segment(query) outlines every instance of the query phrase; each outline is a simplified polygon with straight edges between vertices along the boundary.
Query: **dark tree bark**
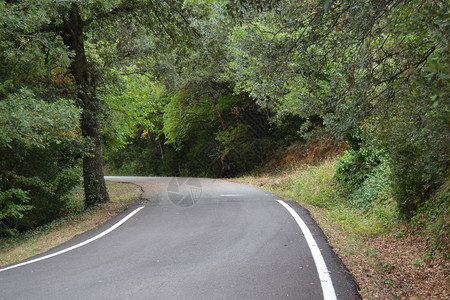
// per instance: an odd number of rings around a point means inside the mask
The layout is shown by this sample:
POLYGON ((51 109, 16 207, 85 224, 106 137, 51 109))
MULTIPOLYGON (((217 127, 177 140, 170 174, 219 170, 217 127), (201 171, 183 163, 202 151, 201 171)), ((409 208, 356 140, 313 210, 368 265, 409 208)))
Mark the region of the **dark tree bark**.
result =
MULTIPOLYGON (((217 102, 220 96, 220 88, 217 87, 212 95, 212 108, 216 116, 220 122, 223 130, 225 132, 229 131, 222 116, 217 108, 217 102)), ((228 157, 226 153, 225 153, 220 158, 222 166, 221 177, 229 177, 232 168, 228 161, 228 157)))
POLYGON ((216 116, 220 122, 222 127, 223 132, 224 131, 228 131, 227 127, 223 118, 217 108, 217 102, 220 96, 220 90, 216 90, 214 94, 213 92, 212 99, 212 108, 216 116))
POLYGON ((80 107, 82 108, 81 121, 82 137, 91 144, 83 158, 83 171, 86 206, 90 206, 109 201, 109 197, 104 179, 103 164, 103 148, 100 130, 100 122, 99 117, 102 111, 100 102, 96 94, 96 78, 93 68, 89 64, 85 54, 83 30, 85 25, 79 13, 79 8, 77 4, 72 4, 67 18, 62 25, 60 34, 65 44, 75 55, 71 64, 70 69, 77 85, 77 95, 80 107))
POLYGON ((163 138, 159 138, 158 141, 159 148, 161 156, 162 161, 163 160, 165 155, 164 144, 163 138))

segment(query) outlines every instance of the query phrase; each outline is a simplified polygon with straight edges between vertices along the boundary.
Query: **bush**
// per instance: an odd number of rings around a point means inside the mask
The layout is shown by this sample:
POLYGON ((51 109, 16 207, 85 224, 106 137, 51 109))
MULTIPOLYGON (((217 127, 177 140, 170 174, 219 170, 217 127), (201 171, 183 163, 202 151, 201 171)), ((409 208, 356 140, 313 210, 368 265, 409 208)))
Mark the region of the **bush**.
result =
POLYGON ((2 192, 0 189, 0 236, 9 235, 14 235, 18 231, 13 228, 9 228, 8 223, 8 219, 15 219, 15 220, 23 218, 25 212, 33 208, 33 206, 24 204, 29 202, 30 198, 27 196, 27 192, 20 189, 10 189, 2 192))
POLYGON ((339 159, 336 165, 335 179, 338 185, 338 190, 341 196, 345 197, 348 205, 360 209, 367 211, 371 209, 377 204, 382 205, 392 200, 390 169, 387 160, 382 152, 373 149, 369 147, 362 147, 358 146, 353 149, 346 150, 343 157, 339 159))
POLYGON ((359 188, 355 190, 349 195, 348 199, 348 203, 352 206, 366 211, 374 207, 377 203, 384 204, 392 199, 390 182, 388 174, 389 172, 386 163, 381 163, 379 166, 375 167, 360 186, 359 188))
POLYGON ((20 194, 15 193, 15 197, 9 197, 9 201, 13 202, 15 206, 20 206, 26 204, 27 209, 21 211, 21 215, 16 214, 3 218, 3 227, 9 229, 4 232, 13 233, 17 231, 22 231, 41 226, 64 215, 67 210, 66 205, 69 199, 71 192, 76 186, 80 184, 80 173, 77 160, 66 156, 68 151, 67 145, 59 144, 51 149, 47 148, 21 148, 17 145, 13 149, 5 149, 0 152, 0 156, 2 159, 8 156, 8 160, 2 162, 2 180, 0 183, 0 189, 5 191, 18 190, 25 192, 26 198, 16 196, 20 194))
POLYGON ((335 178, 339 185, 341 192, 346 196, 351 194, 362 186, 366 179, 370 177, 376 167, 379 166, 382 160, 381 153, 369 148, 361 148, 358 150, 350 149, 345 151, 344 155, 337 161, 335 178))
POLYGON ((450 182, 448 179, 447 182, 431 196, 429 200, 420 205, 417 210, 416 214, 412 217, 411 222, 417 229, 422 230, 426 233, 427 238, 430 248, 427 252, 427 256, 431 257, 436 250, 442 250, 448 258, 450 255, 450 245, 449 241, 450 231, 450 182))
POLYGON ((55 100, 50 103, 43 99, 37 99, 34 91, 28 88, 22 88, 17 90, 3 91, 4 95, 0 100, 0 118, 2 125, 0 132, 0 209, 1 235, 8 235, 42 225, 62 216, 66 211, 66 204, 71 191, 80 182, 80 174, 78 158, 81 157, 83 146, 78 130, 79 111, 70 101, 63 99, 55 100))

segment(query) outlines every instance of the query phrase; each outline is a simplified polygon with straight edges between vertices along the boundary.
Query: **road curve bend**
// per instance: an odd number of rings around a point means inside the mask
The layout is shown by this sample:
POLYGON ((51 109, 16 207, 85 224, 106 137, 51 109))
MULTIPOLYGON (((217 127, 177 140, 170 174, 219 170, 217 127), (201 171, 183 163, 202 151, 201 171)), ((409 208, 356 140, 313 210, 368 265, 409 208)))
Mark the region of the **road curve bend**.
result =
POLYGON ((143 177, 105 177, 109 181, 132 182, 141 186, 144 192, 140 203, 103 225, 77 237, 45 253, 16 264, 0 268, 0 299, 342 299, 360 299, 357 286, 343 264, 328 244, 325 236, 306 210, 296 203, 283 201, 275 195, 253 187, 215 179, 143 177))

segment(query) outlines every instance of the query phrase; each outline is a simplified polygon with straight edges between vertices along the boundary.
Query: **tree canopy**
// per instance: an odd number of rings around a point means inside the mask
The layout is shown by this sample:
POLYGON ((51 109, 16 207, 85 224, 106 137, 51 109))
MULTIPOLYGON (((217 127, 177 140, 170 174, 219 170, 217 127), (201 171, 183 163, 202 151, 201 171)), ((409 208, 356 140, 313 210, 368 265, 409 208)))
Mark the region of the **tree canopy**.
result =
POLYGON ((129 175, 233 176, 255 169, 281 148, 295 140, 331 134, 349 144, 349 153, 337 173, 337 179, 345 186, 362 187, 366 179, 375 174, 385 174, 402 215, 411 216, 436 188, 448 180, 450 147, 449 118, 449 5, 446 1, 430 0, 348 1, 314 0, 309 1, 275 0, 252 1, 214 0, 52 1, 21 0, 0 2, 0 156, 0 220, 3 230, 11 231, 19 219, 23 219, 23 228, 40 224, 62 214, 68 193, 78 182, 82 171, 87 207, 109 200, 104 181, 103 154, 108 168, 129 175), (358 168, 362 169, 359 180, 347 175, 358 168), (44 216, 46 209, 54 212, 51 217, 44 216))

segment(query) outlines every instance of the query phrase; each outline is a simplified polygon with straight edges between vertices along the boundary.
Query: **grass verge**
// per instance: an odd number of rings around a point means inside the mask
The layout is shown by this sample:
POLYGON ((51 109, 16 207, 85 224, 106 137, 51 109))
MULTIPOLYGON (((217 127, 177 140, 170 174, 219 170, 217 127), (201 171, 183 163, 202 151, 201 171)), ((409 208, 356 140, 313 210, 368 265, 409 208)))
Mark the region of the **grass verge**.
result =
MULTIPOLYGON (((0 239, 0 266, 20 261, 27 258, 46 251, 56 246, 69 240, 75 236, 92 229, 107 221, 120 213, 142 195, 142 189, 137 185, 125 183, 107 182, 108 190, 110 195, 111 201, 83 212, 74 213, 62 219, 53 222, 43 227, 24 233, 12 238, 4 239, 0 239)), ((81 189, 74 192, 73 200, 71 204, 72 208, 78 208, 82 206, 83 196, 81 189)))
POLYGON ((430 239, 427 230, 420 230, 414 224, 404 223, 397 219, 396 207, 393 201, 384 201, 373 206, 370 210, 364 211, 348 206, 347 202, 336 191, 334 183, 336 160, 327 160, 316 166, 302 165, 297 168, 275 173, 260 174, 256 176, 246 176, 236 180, 240 182, 257 186, 279 195, 288 200, 296 201, 309 210, 316 221, 326 234, 332 247, 341 258, 354 277, 360 288, 363 299, 450 299, 448 284, 450 262, 444 251, 429 255, 430 239))

